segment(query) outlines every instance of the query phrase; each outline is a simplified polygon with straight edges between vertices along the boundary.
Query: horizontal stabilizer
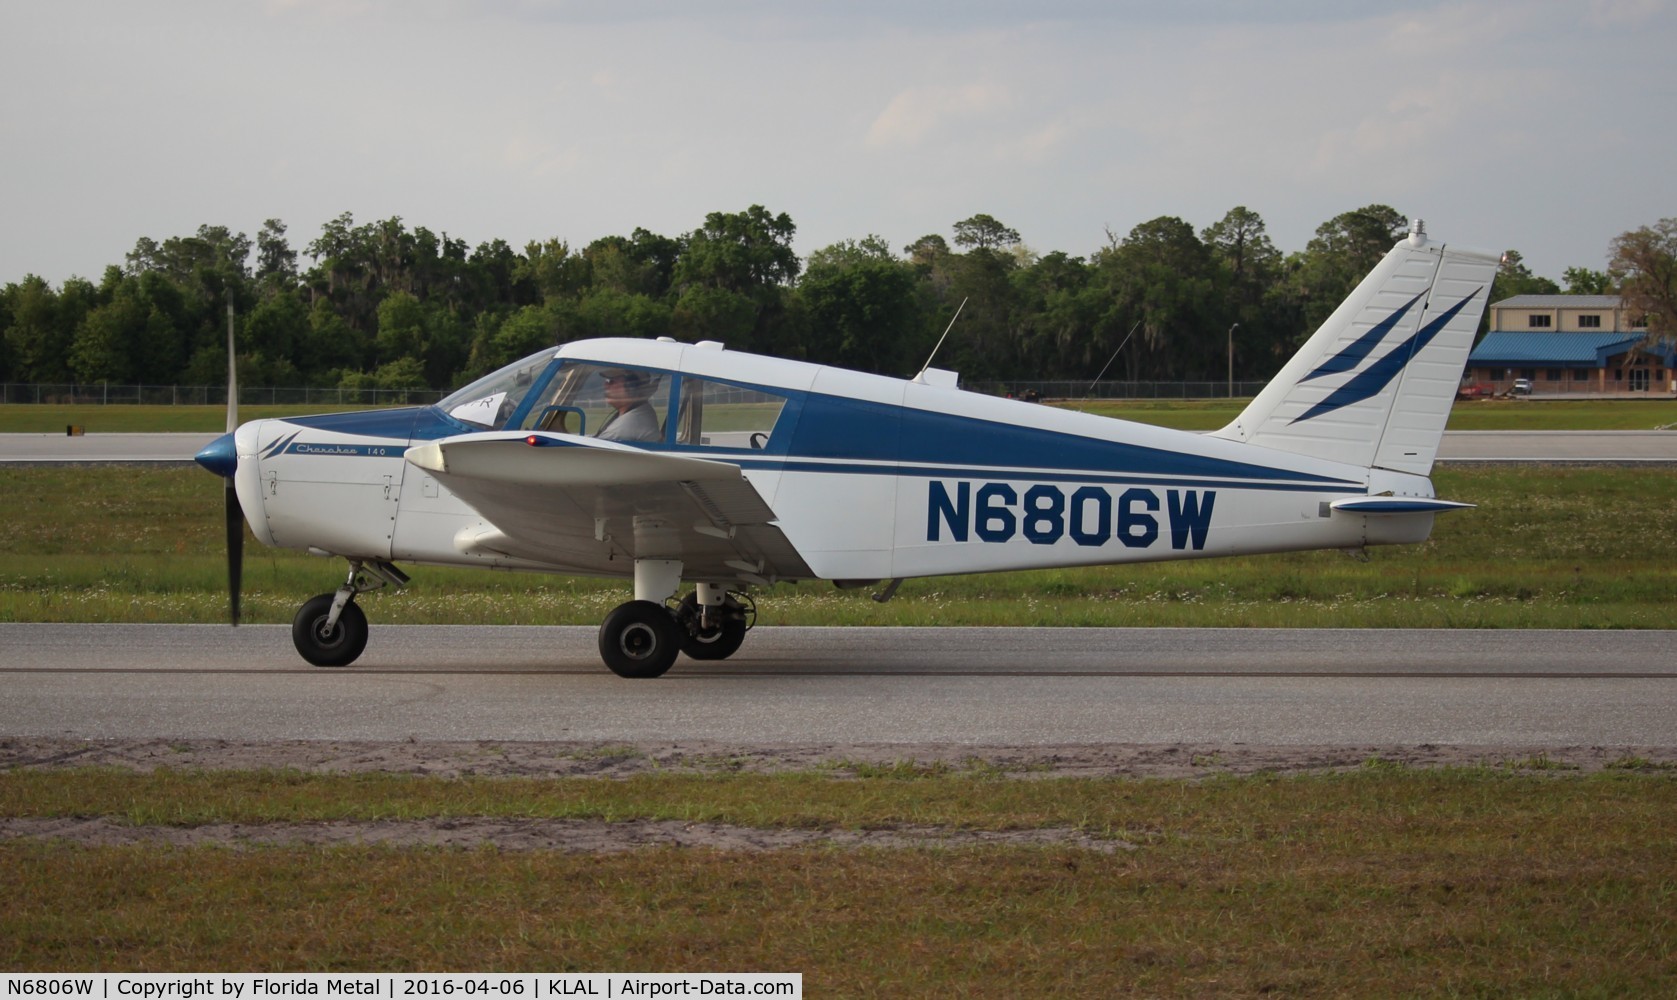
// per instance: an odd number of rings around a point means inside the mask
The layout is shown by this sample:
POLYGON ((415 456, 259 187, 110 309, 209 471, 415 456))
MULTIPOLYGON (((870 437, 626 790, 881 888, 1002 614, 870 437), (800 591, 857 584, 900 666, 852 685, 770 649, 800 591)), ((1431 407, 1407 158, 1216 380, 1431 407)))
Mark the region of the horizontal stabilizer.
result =
POLYGON ((1330 506, 1332 510, 1352 513, 1378 515, 1431 514, 1474 508, 1476 504, 1418 497, 1357 497, 1332 502, 1330 506))

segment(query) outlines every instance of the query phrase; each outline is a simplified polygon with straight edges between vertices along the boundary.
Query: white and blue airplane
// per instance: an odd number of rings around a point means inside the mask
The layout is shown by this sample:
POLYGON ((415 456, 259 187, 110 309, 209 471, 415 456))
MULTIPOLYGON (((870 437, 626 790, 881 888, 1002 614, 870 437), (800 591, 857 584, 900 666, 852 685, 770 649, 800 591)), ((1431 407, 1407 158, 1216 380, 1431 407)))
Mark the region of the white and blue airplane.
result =
POLYGON ((311 664, 346 666, 364 651, 369 627, 356 595, 409 580, 396 563, 461 565, 633 579, 633 598, 607 614, 598 637, 604 664, 623 677, 659 677, 679 656, 722 660, 738 650, 756 615, 748 590, 782 581, 831 580, 843 588, 889 583, 876 598, 887 599, 904 578, 1423 542, 1436 514, 1472 505, 1438 499, 1428 477, 1498 263, 1498 255, 1431 242, 1418 222, 1230 425, 1202 435, 961 391, 955 373, 929 368, 906 380, 726 350, 719 342, 591 338, 544 350, 472 383, 433 406, 251 421, 209 444, 196 461, 229 481, 228 537, 235 622, 243 519, 261 543, 348 559, 345 583, 302 604, 293 624, 294 645, 311 664))

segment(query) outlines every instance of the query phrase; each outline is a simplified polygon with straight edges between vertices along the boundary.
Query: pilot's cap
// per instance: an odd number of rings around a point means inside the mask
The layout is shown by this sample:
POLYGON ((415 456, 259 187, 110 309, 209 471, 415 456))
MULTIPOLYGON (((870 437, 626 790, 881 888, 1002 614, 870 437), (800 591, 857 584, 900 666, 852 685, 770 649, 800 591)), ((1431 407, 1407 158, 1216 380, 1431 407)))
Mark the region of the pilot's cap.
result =
POLYGON ((648 390, 656 386, 658 380, 649 373, 641 370, 620 368, 606 369, 601 372, 602 378, 608 382, 622 381, 626 388, 633 390, 648 390))

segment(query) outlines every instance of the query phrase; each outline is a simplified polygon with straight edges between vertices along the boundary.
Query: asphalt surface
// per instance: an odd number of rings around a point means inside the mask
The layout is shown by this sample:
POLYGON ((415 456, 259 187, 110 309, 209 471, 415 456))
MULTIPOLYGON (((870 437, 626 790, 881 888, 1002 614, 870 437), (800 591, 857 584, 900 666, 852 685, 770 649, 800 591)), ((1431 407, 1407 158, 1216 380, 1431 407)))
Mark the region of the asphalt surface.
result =
POLYGON ((1505 462, 1585 462, 1628 463, 1677 461, 1677 431, 1446 431, 1437 461, 1505 462))
MULTIPOLYGON (((1502 462, 1677 462, 1677 431, 1453 431, 1445 433, 1439 456, 1440 461, 1502 462)), ((184 463, 218 435, 202 433, 107 433, 72 437, 61 434, 0 434, 0 464, 113 463, 184 463)))
POLYGON ((160 463, 190 463, 195 454, 219 435, 211 433, 93 433, 75 436, 43 433, 0 433, 0 463, 41 464, 75 463, 104 464, 123 462, 160 463))
POLYGON ((1677 673, 1671 632, 1384 630, 763 628, 752 632, 740 654, 718 665, 683 660, 656 681, 622 681, 600 666, 592 627, 375 626, 366 655, 349 669, 309 668, 292 651, 288 627, 0 624, 0 733, 20 737, 276 740, 520 740, 721 741, 733 744, 902 743, 989 745, 1208 743, 1677 747, 1677 673))

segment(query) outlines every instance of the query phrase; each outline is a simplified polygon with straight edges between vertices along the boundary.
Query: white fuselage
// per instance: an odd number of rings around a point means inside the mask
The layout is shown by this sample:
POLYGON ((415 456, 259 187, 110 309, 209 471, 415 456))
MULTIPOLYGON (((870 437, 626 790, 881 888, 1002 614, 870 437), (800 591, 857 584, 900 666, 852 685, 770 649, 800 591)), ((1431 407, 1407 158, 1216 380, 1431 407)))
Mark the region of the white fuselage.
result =
MULTIPOLYGON (((954 388, 669 342, 611 340, 577 342, 554 352, 555 363, 578 360, 641 365, 672 379, 699 379, 776 393, 788 400, 765 448, 720 436, 695 447, 656 442, 645 448, 738 465, 815 579, 860 580, 1415 542, 1428 536, 1432 515, 1373 516, 1331 510, 1333 501, 1381 493, 1428 498, 1434 494, 1426 477, 1366 469, 1216 438, 965 392, 954 388)), ((625 526, 572 510, 553 518, 553 537, 540 552, 473 542, 497 535, 497 528, 427 472, 402 458, 409 446, 465 432, 435 407, 253 423, 238 432, 238 494, 257 538, 268 544, 368 559, 631 575, 625 526)), ((689 578, 726 579, 742 575, 684 550, 689 578)))

